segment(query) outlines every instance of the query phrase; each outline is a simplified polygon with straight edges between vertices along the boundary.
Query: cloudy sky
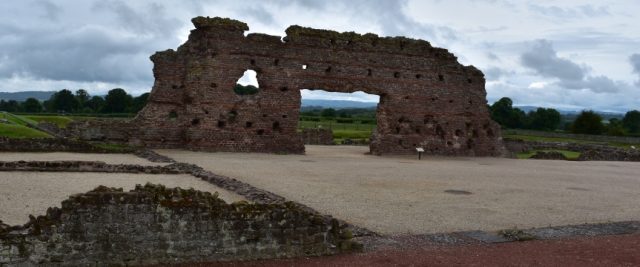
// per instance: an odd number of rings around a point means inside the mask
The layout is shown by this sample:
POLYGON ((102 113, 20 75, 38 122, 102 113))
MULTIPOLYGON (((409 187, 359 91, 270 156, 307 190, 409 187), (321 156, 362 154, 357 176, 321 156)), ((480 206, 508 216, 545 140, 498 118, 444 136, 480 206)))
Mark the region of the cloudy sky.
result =
MULTIPOLYGON (((337 1, 322 0, 278 1, 255 0, 215 1, 184 0, 180 1, 64 0, 25 0, 21 1, 3 1, 0 5, 0 92, 9 92, 33 90, 46 91, 83 88, 93 95, 105 94, 110 89, 120 87, 135 95, 150 91, 153 80, 149 56, 156 52, 177 47, 187 39, 192 26, 190 19, 198 15, 227 17, 247 22, 251 31, 284 36, 284 30, 290 25, 364 33, 370 32, 383 36, 403 36, 430 41, 432 45, 448 49, 456 55, 462 64, 476 66, 486 74, 488 99, 491 104, 502 97, 510 97, 516 105, 542 106, 570 110, 590 109, 623 112, 640 107, 640 0, 601 1, 493 0, 359 0, 337 1)), ((345 99, 375 101, 377 97, 358 94, 344 96, 317 91, 303 91, 303 98, 345 99)))

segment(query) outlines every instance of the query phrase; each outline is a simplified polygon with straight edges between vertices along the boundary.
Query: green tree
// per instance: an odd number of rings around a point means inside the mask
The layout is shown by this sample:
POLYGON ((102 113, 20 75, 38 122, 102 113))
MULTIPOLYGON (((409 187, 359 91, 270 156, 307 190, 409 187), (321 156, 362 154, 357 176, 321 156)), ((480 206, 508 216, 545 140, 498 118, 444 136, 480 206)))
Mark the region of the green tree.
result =
POLYGON ((128 109, 128 112, 135 113, 137 113, 145 107, 148 102, 148 98, 150 93, 145 93, 135 98, 134 97, 131 105, 128 109))
POLYGON ((640 132, 640 111, 636 110, 631 110, 633 111, 628 111, 625 115, 622 120, 622 127, 628 129, 629 133, 636 133, 640 132))
POLYGON ((580 114, 576 118, 574 122, 572 123, 571 132, 581 134, 591 134, 598 135, 602 133, 604 129, 604 125, 602 123, 602 117, 594 112, 593 110, 585 111, 587 110, 582 110, 580 114))
POLYGON ((329 109, 323 109, 321 113, 321 116, 324 117, 328 117, 333 118, 337 116, 337 114, 336 110, 332 108, 327 108, 329 109))
POLYGON ((126 93, 126 91, 120 88, 116 88, 111 90, 110 90, 105 98, 105 104, 103 108, 103 113, 121 113, 125 112, 125 108, 131 104, 132 100, 132 96, 126 93))
POLYGON ((99 96, 94 96, 87 102, 86 106, 94 111, 94 112, 99 113, 104 106, 105 104, 105 99, 99 96))
POLYGON ((40 101, 34 98, 28 98, 26 101, 21 104, 22 108, 23 111, 28 112, 36 112, 43 111, 43 107, 40 102, 40 101))
POLYGON ((75 108, 78 110, 82 110, 86 103, 89 101, 90 97, 89 93, 86 90, 82 89, 78 89, 80 90, 76 90, 75 95, 77 102, 78 106, 75 108))
POLYGON ((4 100, 0 100, 0 111, 15 112, 16 112, 20 110, 20 106, 18 102, 15 100, 10 100, 6 101, 4 100))
POLYGON ((251 95, 256 93, 260 90, 258 88, 252 85, 250 85, 244 86, 240 84, 236 84, 234 87, 234 91, 236 94, 243 95, 251 95))
POLYGON ((341 118, 347 118, 351 117, 345 110, 341 110, 339 116, 341 118))
POLYGON ((531 121, 530 128, 533 129, 538 130, 551 131, 557 129, 561 121, 561 117, 560 113, 556 110, 552 108, 538 108, 535 112, 533 111, 530 112, 529 115, 531 121))
POLYGON ((501 125, 505 126, 509 128, 522 128, 525 124, 524 120, 527 116, 523 111, 517 108, 513 108, 512 105, 513 103, 511 99, 507 97, 503 97, 492 105, 491 105, 489 109, 492 119, 501 125))
POLYGON ((70 90, 64 89, 52 95, 53 101, 53 109, 55 109, 50 111, 60 111, 73 112, 73 110, 77 108, 78 105, 77 100, 74 95, 70 90))
POLYGON ((625 136, 627 133, 625 129, 619 125, 615 125, 615 126, 609 128, 607 135, 614 136, 625 136))

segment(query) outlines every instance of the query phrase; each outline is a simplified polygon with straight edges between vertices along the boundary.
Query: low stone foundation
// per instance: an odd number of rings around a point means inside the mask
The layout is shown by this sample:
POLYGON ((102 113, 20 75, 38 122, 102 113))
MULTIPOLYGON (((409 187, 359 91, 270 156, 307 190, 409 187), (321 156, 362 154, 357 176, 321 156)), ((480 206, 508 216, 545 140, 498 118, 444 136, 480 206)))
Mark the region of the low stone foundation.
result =
POLYGON ((160 185, 147 184, 125 193, 122 189, 99 187, 87 193, 73 195, 63 202, 61 208, 49 208, 45 216, 30 216, 30 221, 22 226, 11 226, 0 223, 0 266, 121 266, 218 262, 328 255, 337 253, 362 250, 362 245, 348 240, 351 236, 350 232, 342 230, 336 220, 327 223, 319 216, 300 210, 292 203, 276 204, 251 204, 244 202, 228 204, 209 193, 194 190, 170 189, 160 185))
POLYGON ((578 158, 579 161, 640 161, 640 150, 634 148, 626 149, 618 147, 610 146, 609 143, 600 143, 590 142, 580 143, 568 141, 566 142, 541 141, 533 140, 527 140, 511 138, 504 138, 503 143, 512 156, 521 153, 526 153, 533 150, 565 150, 569 151, 580 152, 581 154, 578 158))
POLYGON ((308 145, 336 145, 333 141, 333 131, 327 129, 305 128, 301 133, 303 144, 308 145))

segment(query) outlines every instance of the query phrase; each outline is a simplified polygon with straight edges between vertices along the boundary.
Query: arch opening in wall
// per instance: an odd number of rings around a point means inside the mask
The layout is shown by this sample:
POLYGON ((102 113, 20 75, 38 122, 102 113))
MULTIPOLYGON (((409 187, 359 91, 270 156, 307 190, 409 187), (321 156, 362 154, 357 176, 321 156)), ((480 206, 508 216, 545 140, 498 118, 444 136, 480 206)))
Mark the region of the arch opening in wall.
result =
POLYGON ((176 112, 175 111, 171 111, 169 114, 169 117, 171 121, 173 121, 177 120, 177 116, 178 117, 176 112))
POLYGON ((238 95, 251 95, 255 94, 259 92, 259 84, 257 78, 257 73, 253 70, 246 70, 243 75, 236 83, 234 87, 234 92, 238 95))
MULTIPOLYGON (((383 96, 357 91, 350 93, 344 93, 338 91, 349 91, 353 89, 332 88, 331 91, 322 89, 304 89, 300 90, 302 100, 301 103, 299 115, 298 129, 307 128, 318 128, 329 129, 333 131, 335 136, 343 135, 347 138, 354 140, 361 140, 364 136, 367 141, 372 133, 378 131, 377 119, 379 102, 381 103, 383 96)), ((294 117, 290 115, 286 118, 294 117)))

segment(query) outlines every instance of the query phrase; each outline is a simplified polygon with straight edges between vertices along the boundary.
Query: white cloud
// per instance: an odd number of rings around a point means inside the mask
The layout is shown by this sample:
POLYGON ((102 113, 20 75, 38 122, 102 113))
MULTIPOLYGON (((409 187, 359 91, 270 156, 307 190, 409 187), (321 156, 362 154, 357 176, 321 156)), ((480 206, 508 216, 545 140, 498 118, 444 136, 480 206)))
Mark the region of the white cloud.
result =
POLYGON ((540 89, 544 88, 549 85, 547 82, 533 82, 535 83, 531 83, 528 87, 528 88, 533 89, 540 89))

